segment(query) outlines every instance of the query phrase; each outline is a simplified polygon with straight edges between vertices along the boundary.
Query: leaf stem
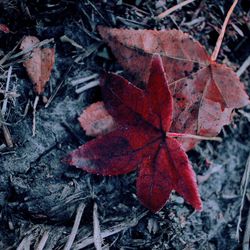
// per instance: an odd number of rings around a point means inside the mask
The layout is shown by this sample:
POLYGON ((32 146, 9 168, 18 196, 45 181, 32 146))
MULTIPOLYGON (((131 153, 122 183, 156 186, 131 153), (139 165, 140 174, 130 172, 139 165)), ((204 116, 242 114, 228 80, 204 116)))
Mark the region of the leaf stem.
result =
POLYGON ((212 54, 211 59, 212 61, 216 61, 221 45, 223 40, 227 25, 230 17, 234 9, 237 4, 238 0, 234 0, 234 1, 228 12, 223 24, 220 34, 217 40, 216 45, 212 54))
POLYGON ((176 133, 168 132, 166 134, 167 137, 174 137, 194 139, 200 140, 204 140, 215 141, 222 142, 222 138, 218 137, 209 137, 197 135, 182 133, 184 134, 180 133, 176 133))

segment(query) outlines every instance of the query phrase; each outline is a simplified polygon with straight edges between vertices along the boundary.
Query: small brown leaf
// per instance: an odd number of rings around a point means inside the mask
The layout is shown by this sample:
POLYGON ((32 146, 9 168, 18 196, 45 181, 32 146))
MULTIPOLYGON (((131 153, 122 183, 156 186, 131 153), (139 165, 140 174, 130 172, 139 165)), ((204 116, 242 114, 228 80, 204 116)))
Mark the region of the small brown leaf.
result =
MULTIPOLYGON (((52 69, 54 64, 55 58, 55 52, 54 48, 34 48, 31 53, 31 57, 23 63, 31 80, 35 86, 34 87, 35 92, 39 95, 43 93, 46 84, 49 80, 51 72, 52 69)), ((40 42, 39 39, 33 36, 26 36, 22 42, 20 46, 21 50, 26 50, 40 42)))

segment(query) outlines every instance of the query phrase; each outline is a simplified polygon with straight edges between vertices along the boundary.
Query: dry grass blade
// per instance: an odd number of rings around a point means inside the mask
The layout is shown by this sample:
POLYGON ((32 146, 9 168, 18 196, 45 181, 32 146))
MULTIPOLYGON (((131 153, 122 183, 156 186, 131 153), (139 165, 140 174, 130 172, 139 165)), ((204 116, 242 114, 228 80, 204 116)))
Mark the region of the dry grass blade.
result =
POLYGON ((26 237, 21 241, 21 242, 17 248, 17 250, 30 250, 30 247, 31 241, 33 237, 34 236, 30 235, 26 237))
POLYGON ((241 230, 240 225, 241 225, 242 213, 245 201, 245 196, 247 191, 247 187, 249 183, 250 179, 250 154, 249 154, 246 165, 244 173, 242 179, 241 186, 240 190, 241 189, 242 198, 241 203, 239 214, 239 217, 237 225, 236 234, 237 239, 239 240, 239 235, 241 230))
POLYGON ((83 203, 81 203, 78 208, 77 211, 76 217, 74 223, 71 233, 64 248, 64 250, 70 250, 71 248, 77 233, 80 223, 82 216, 83 213, 85 208, 85 204, 83 203))
POLYGON ((184 1, 168 9, 162 13, 160 14, 156 17, 154 17, 158 20, 160 20, 171 14, 173 12, 179 9, 180 9, 186 5, 191 3, 195 1, 196 0, 187 0, 185 1, 184 1))
POLYGON ((21 42, 21 40, 20 40, 15 47, 4 56, 0 59, 0 65, 3 69, 4 66, 3 66, 6 61, 12 56, 14 52, 19 46, 21 42))
POLYGON ((77 86, 84 83, 86 84, 82 86, 77 88, 76 91, 77 94, 79 94, 91 88, 98 86, 100 83, 98 79, 97 80, 98 74, 94 74, 84 77, 71 81, 71 85, 73 86, 77 86))
POLYGON ((78 79, 74 80, 71 81, 71 85, 74 86, 78 85, 79 84, 84 83, 88 81, 92 80, 98 77, 98 74, 94 74, 92 75, 78 79))
POLYGON ((220 34, 217 40, 215 48, 212 54, 211 59, 212 61, 216 61, 221 45, 223 40, 227 25, 230 17, 234 9, 237 4, 238 0, 234 0, 234 1, 228 12, 223 24, 220 34))
POLYGON ((237 72, 237 76, 240 77, 246 70, 250 65, 250 55, 249 55, 246 60, 245 60, 241 66, 238 70, 237 72))
POLYGON ((93 213, 93 217, 94 233, 94 244, 96 249, 98 250, 102 250, 102 239, 101 234, 100 225, 98 217, 97 205, 98 204, 94 203, 93 213))
POLYGON ((0 128, 2 128, 5 140, 8 147, 11 148, 14 146, 10 132, 8 128, 5 124, 4 118, 3 118, 1 110, 0 111, 0 128))
POLYGON ((79 49, 84 50, 84 48, 79 44, 72 39, 71 39, 65 35, 64 35, 60 37, 61 42, 64 42, 69 43, 73 46, 79 49))
POLYGON ((2 108, 0 111, 0 128, 2 127, 3 132, 6 143, 9 148, 11 148, 13 147, 13 143, 10 132, 5 121, 4 117, 7 110, 8 97, 8 93, 10 84, 10 80, 12 71, 12 67, 11 65, 8 71, 7 80, 7 81, 5 89, 4 99, 3 103, 2 108))
POLYGON ((62 80, 55 90, 53 94, 52 94, 48 100, 48 101, 45 106, 45 108, 47 108, 56 96, 58 92, 62 86, 65 82, 65 80, 71 69, 73 65, 69 66, 69 67, 62 78, 62 80))
POLYGON ((36 132, 36 109, 39 101, 39 97, 38 94, 35 98, 33 106, 33 117, 32 132, 32 136, 35 136, 36 132))
POLYGON ((48 239, 49 234, 46 230, 46 233, 45 231, 36 249, 34 250, 43 250, 48 239))
POLYGON ((8 71, 7 80, 5 91, 4 101, 2 107, 2 114, 4 117, 7 109, 8 97, 8 95, 7 94, 9 90, 10 81, 12 70, 12 66, 10 66, 8 71))
POLYGON ((24 59, 20 59, 21 61, 12 62, 7 64, 4 63, 14 59, 21 57, 24 55, 25 55, 32 51, 33 49, 41 47, 54 41, 53 37, 52 39, 47 39, 42 41, 27 49, 17 53, 13 55, 14 50, 18 47, 22 40, 17 44, 13 50, 1 59, 0 60, 0 66, 3 68, 5 68, 13 64, 13 63, 20 62, 24 61, 24 59))
POLYGON ((94 80, 96 81, 93 81, 89 83, 84 86, 80 87, 81 88, 76 89, 76 93, 79 94, 91 88, 93 88, 99 85, 100 84, 99 80, 94 80))
POLYGON ((249 210, 247 220, 246 227, 243 239, 243 250, 249 250, 250 233, 250 207, 249 210))
MULTIPOLYGON (((118 233, 131 227, 136 226, 141 219, 149 212, 147 211, 137 216, 133 220, 126 222, 120 224, 112 227, 101 232, 101 235, 102 239, 118 233)), ((74 250, 79 250, 94 243, 94 238, 93 236, 91 237, 83 238, 83 239, 76 243, 73 247, 74 250)))

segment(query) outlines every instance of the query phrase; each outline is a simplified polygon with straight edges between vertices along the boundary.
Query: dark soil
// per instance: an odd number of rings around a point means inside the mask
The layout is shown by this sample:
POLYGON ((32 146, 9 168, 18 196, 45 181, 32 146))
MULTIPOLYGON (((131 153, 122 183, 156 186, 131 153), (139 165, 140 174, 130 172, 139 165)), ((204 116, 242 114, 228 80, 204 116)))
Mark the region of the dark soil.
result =
MULTIPOLYGON (((50 81, 44 95, 49 98, 60 85, 59 90, 49 106, 45 108, 43 102, 39 102, 36 118, 37 122, 36 136, 32 138, 32 107, 25 113, 28 102, 33 102, 35 97, 32 86, 22 65, 15 59, 9 59, 1 66, 0 89, 4 90, 7 78, 8 64, 13 66, 10 89, 20 96, 10 98, 6 120, 15 148, 6 148, 0 151, 0 249, 30 249, 36 249, 44 233, 48 231, 48 239, 44 249, 63 249, 71 232, 78 206, 84 202, 85 207, 78 232, 72 248, 77 249, 94 249, 94 244, 87 244, 86 238, 93 236, 93 204, 97 203, 101 231, 111 232, 118 227, 121 231, 104 239, 104 244, 112 249, 240 249, 245 228, 249 202, 246 197, 242 213, 239 243, 236 237, 236 229, 239 218, 242 198, 241 190, 241 180, 245 169, 250 147, 249 133, 250 107, 235 112, 234 123, 224 128, 220 135, 223 139, 222 143, 203 142, 188 154, 197 174, 204 209, 201 213, 197 213, 177 195, 173 193, 169 202, 160 212, 153 214, 142 207, 136 197, 135 183, 136 173, 117 177, 104 177, 91 175, 62 163, 61 159, 68 153, 91 138, 86 137, 79 125, 77 119, 83 108, 100 99, 100 89, 96 87, 77 95, 70 81, 101 72, 104 69, 113 71, 120 68, 108 48, 101 40, 96 30, 98 24, 116 27, 151 29, 179 29, 190 34, 212 52, 220 29, 232 1, 222 0, 196 1, 177 11, 159 22, 155 22, 152 17, 175 5, 178 1, 121 1, 62 1, 56 0, 36 1, 0 0, 0 23, 7 25, 12 32, 7 34, 0 31, 0 59, 17 45, 24 35, 34 35, 41 39, 54 38, 56 50, 56 61, 50 81), (80 45, 82 49, 60 39, 64 35, 80 45)), ((237 28, 229 24, 218 60, 227 64, 237 70, 248 56, 250 52, 249 0, 241 0, 238 4, 230 20, 237 28)), ((240 77, 250 94, 249 70, 240 77)), ((5 144, 4 133, 0 130, 0 145, 5 144)), ((4 98, 0 92, 0 102, 4 98)), ((20 52, 17 48, 14 53, 20 52)))

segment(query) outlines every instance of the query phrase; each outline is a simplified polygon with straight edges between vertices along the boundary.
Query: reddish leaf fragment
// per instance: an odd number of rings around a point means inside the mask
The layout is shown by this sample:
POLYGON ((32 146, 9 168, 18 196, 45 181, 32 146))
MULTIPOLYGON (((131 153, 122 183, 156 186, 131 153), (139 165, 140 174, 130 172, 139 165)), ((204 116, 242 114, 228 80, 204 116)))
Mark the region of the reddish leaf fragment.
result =
POLYGON ((172 190, 176 190, 188 202, 197 210, 201 210, 202 204, 199 195, 194 173, 186 155, 179 142, 172 138, 166 136, 172 122, 173 102, 168 86, 160 56, 154 55, 151 63, 149 79, 145 90, 141 90, 122 77, 114 74, 109 74, 102 80, 101 84, 104 103, 108 111, 113 117, 117 125, 115 130, 83 145, 76 150, 69 154, 66 160, 68 163, 91 173, 106 175, 117 175, 127 173, 139 167, 139 174, 137 182, 137 194, 142 203, 153 212, 160 210, 167 201, 172 190))
POLYGON ((202 210, 202 205, 200 200, 196 182, 194 173, 190 164, 187 156, 183 150, 180 143, 175 139, 171 138, 167 138, 164 146, 158 148, 154 157, 149 156, 144 161, 140 168, 140 172, 137 181, 137 194, 143 204, 155 212, 161 209, 165 204, 169 197, 172 190, 176 190, 189 203, 197 210, 202 210))
POLYGON ((151 140, 153 136, 157 137, 158 133, 154 129, 146 125, 147 133, 145 133, 144 124, 140 121, 137 126, 128 125, 122 126, 114 131, 111 132, 106 135, 91 141, 81 146, 70 154, 66 159, 68 163, 84 170, 90 173, 112 176, 115 175, 125 174, 130 172, 137 168, 143 157, 150 153, 151 149, 157 141, 151 140), (149 145, 149 146, 144 149, 144 145, 149 145))
MULTIPOLYGON (((46 85, 46 84, 49 80, 52 69, 54 64, 55 58, 55 52, 54 48, 34 48, 32 51, 31 56, 30 58, 26 60, 23 64, 26 69, 29 76, 34 85, 35 91, 38 95, 42 94, 46 85)), ((33 36, 26 36, 22 42, 20 47, 22 50, 26 50, 40 42, 39 39, 33 36)))
POLYGON ((81 115, 78 119, 81 125, 81 126, 85 131, 87 136, 94 136, 103 135, 108 133, 115 129, 115 123, 113 118, 107 111, 104 106, 103 102, 98 102, 91 105, 83 111, 81 115))
MULTIPOLYGON (((230 68, 213 62, 203 46, 198 42, 191 39, 188 35, 176 30, 166 30, 162 31, 150 30, 138 30, 116 29, 99 26, 99 31, 102 37, 110 46, 119 63, 135 77, 135 81, 137 85, 141 82, 146 85, 150 73, 151 57, 154 53, 159 53, 162 57, 163 64, 174 101, 173 121, 171 131, 201 135, 206 136, 216 136, 224 125, 229 124, 231 120, 231 113, 234 108, 239 108, 249 104, 249 100, 243 85, 235 73, 230 68)), ((195 140, 185 139, 177 139, 184 143, 183 145, 186 150, 192 148, 195 144, 195 140)))
POLYGON ((9 33, 10 31, 10 30, 7 25, 3 24, 0 24, 0 31, 4 32, 5 33, 9 33))

